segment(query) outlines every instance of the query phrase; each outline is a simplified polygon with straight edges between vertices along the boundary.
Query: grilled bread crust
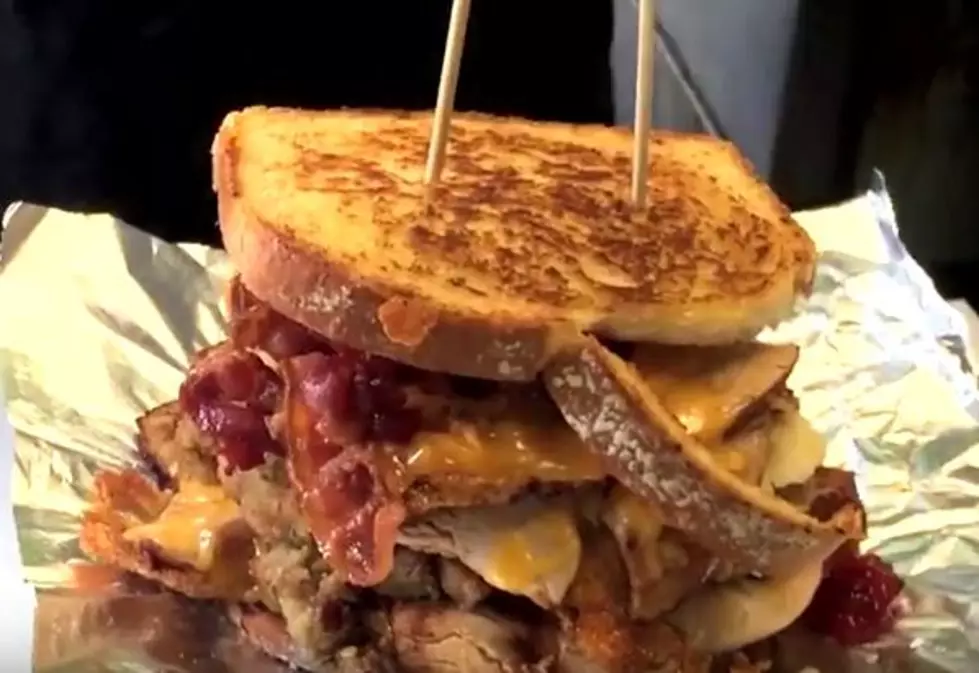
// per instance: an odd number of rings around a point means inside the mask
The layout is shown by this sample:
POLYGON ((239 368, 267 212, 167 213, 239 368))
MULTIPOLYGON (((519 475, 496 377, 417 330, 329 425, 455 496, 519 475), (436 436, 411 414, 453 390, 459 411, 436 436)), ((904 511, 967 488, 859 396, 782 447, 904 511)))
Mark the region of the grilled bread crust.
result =
POLYGON ((631 135, 627 130, 462 114, 454 116, 441 183, 428 191, 421 179, 432 114, 352 110, 320 112, 257 107, 228 115, 213 145, 214 182, 224 243, 247 288, 275 309, 338 342, 426 369, 499 380, 529 380, 541 371, 552 354, 577 333, 590 332, 620 340, 703 345, 744 341, 790 314, 797 297, 810 289, 815 257, 813 243, 732 144, 704 136, 657 132, 650 139, 650 186, 648 207, 638 212, 627 204, 631 135))
POLYGON ((733 563, 742 572, 756 572, 773 577, 789 576, 823 558, 847 540, 861 538, 865 531, 860 507, 846 502, 826 521, 820 521, 773 494, 736 477, 716 462, 707 448, 691 437, 650 391, 635 368, 588 337, 576 347, 564 350, 552 360, 542 378, 568 423, 585 443, 602 457, 610 473, 631 490, 659 504, 665 523, 678 529, 718 556, 733 563))

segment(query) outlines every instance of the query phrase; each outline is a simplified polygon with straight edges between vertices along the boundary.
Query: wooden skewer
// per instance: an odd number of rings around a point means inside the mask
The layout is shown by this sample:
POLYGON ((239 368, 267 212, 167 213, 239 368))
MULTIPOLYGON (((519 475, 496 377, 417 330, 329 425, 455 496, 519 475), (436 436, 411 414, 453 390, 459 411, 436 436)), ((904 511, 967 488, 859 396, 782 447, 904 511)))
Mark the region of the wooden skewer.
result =
POLYGON ((631 191, 631 199, 634 206, 639 209, 644 208, 648 189, 649 151, 649 136, 651 124, 652 108, 655 36, 655 0, 639 0, 636 79, 635 93, 633 155, 631 191))
POLYGON ((453 109, 470 8, 470 0, 453 0, 450 22, 443 60, 437 100, 431 132, 424 177, 425 183, 431 185, 437 184, 444 163, 449 124, 453 109))

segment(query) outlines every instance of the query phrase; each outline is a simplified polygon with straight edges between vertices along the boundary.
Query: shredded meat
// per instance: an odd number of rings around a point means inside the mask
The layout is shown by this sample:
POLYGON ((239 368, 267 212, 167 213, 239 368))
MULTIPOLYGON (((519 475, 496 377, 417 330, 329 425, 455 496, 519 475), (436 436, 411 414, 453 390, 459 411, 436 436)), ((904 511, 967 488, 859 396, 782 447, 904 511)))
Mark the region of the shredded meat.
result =
POLYGON ((284 459, 268 455, 265 464, 255 468, 223 477, 225 487, 240 504, 243 518, 257 534, 256 555, 252 563, 252 572, 264 604, 284 618, 284 628, 301 650, 324 657, 347 643, 354 633, 354 620, 349 618, 353 596, 340 578, 331 572, 314 541, 310 536, 300 512, 296 495, 289 485, 284 459))
POLYGON ((604 503, 601 518, 616 541, 627 572, 631 591, 631 615, 638 619, 651 620, 674 608, 681 599, 707 576, 714 561, 709 553, 693 544, 686 535, 664 526, 658 507, 640 499, 620 487, 615 487, 604 503))
POLYGON ((399 604, 394 607, 391 617, 392 641, 399 663, 406 673, 529 673, 543 664, 546 655, 538 651, 535 632, 528 626, 486 611, 464 611, 451 606, 428 604, 399 604))
POLYGON ((346 647, 337 652, 332 661, 335 671, 331 670, 323 673, 400 673, 392 655, 374 647, 346 647))
POLYGON ((264 464, 256 468, 222 477, 224 486, 241 507, 243 517, 260 538, 305 540, 309 535, 300 510, 297 496, 289 483, 284 459, 274 456, 267 456, 264 464))
POLYGON ((438 559, 439 579, 443 591, 460 607, 464 609, 472 609, 488 597, 493 589, 477 574, 457 560, 443 557, 438 559))
POLYGON ((216 474, 216 462, 213 456, 213 446, 198 430, 195 424, 180 410, 179 403, 175 401, 156 407, 137 419, 138 434, 137 445, 144 459, 154 471, 161 487, 176 486, 183 480, 206 485, 217 483, 216 474))
POLYGON ((288 663, 290 667, 323 673, 395 673, 397 669, 393 657, 385 648, 372 645, 346 646, 324 656, 298 647, 289 635, 281 618, 268 612, 237 607, 231 610, 232 618, 250 642, 269 656, 288 663))
POLYGON ((373 588, 382 596, 399 600, 437 600, 441 595, 441 590, 434 566, 434 559, 424 554, 402 547, 397 547, 395 551, 394 564, 391 574, 380 584, 373 588))
POLYGON ((355 627, 355 621, 351 613, 351 596, 346 586, 334 575, 330 575, 313 544, 294 546, 285 541, 269 545, 266 541, 253 562, 252 572, 271 608, 283 616, 287 632, 301 649, 322 654, 331 653, 349 641, 355 627))
POLYGON ((630 590, 627 572, 615 541, 606 527, 583 527, 583 554, 577 575, 564 600, 558 666, 559 673, 707 673, 708 659, 689 652, 676 632, 661 622, 638 622, 628 614, 630 590))

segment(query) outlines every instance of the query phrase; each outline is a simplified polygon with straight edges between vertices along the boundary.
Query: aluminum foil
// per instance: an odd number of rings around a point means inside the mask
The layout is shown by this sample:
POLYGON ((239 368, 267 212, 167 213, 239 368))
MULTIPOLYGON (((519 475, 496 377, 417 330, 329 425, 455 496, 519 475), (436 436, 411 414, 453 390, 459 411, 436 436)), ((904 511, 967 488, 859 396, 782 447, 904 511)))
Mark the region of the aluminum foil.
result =
MULTIPOLYGON (((136 464, 133 420, 145 410, 174 398, 191 353, 222 338, 225 323, 218 297, 230 270, 222 254, 199 246, 164 244, 107 216, 79 216, 22 205, 7 217, 0 264, 0 364, 10 423, 14 429, 13 504, 24 574, 37 588, 33 653, 37 667, 94 672, 151 670, 277 672, 281 667, 249 649, 210 604, 194 604, 81 561, 76 532, 95 471, 101 468, 136 464)), ((883 182, 863 197, 837 207, 797 215, 822 251, 814 295, 795 318, 764 337, 800 343, 804 352, 790 382, 801 399, 803 412, 830 440, 830 462, 855 470, 870 519, 872 533, 867 545, 892 562, 907 582, 908 615, 892 639, 870 650, 844 652, 801 632, 786 633, 776 649, 776 670, 795 673, 809 666, 821 671, 951 673, 979 670, 979 392, 967 357, 965 324, 902 247, 883 182)))

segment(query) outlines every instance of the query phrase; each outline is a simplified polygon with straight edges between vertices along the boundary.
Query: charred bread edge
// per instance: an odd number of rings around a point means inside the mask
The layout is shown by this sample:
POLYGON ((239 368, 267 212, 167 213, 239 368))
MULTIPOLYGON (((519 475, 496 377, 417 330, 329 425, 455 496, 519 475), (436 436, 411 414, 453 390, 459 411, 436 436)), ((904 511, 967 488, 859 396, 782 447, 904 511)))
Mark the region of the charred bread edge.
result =
POLYGON ((429 301, 405 295, 375 279, 358 277, 355 271, 333 264, 315 250, 267 225, 250 212, 238 189, 234 115, 228 118, 216 138, 213 149, 214 188, 217 193, 220 225, 226 249, 247 288, 276 310, 331 339, 357 349, 395 359, 418 368, 494 380, 531 380, 541 371, 552 351, 552 326, 539 323, 523 324, 501 314, 498 321, 457 314, 429 301), (402 301, 407 322, 419 322, 419 331, 406 341, 389 332, 381 318, 385 306, 402 301))
POLYGON ((821 522, 794 508, 791 504, 720 469, 706 448, 691 437, 642 384, 636 371, 593 339, 583 339, 579 348, 559 352, 544 373, 544 383, 567 421, 587 446, 602 457, 609 472, 630 489, 658 503, 668 524, 687 533, 691 538, 719 556, 734 562, 739 569, 771 575, 791 574, 815 558, 822 558, 846 540, 863 537, 860 508, 845 504, 828 522, 821 522))

